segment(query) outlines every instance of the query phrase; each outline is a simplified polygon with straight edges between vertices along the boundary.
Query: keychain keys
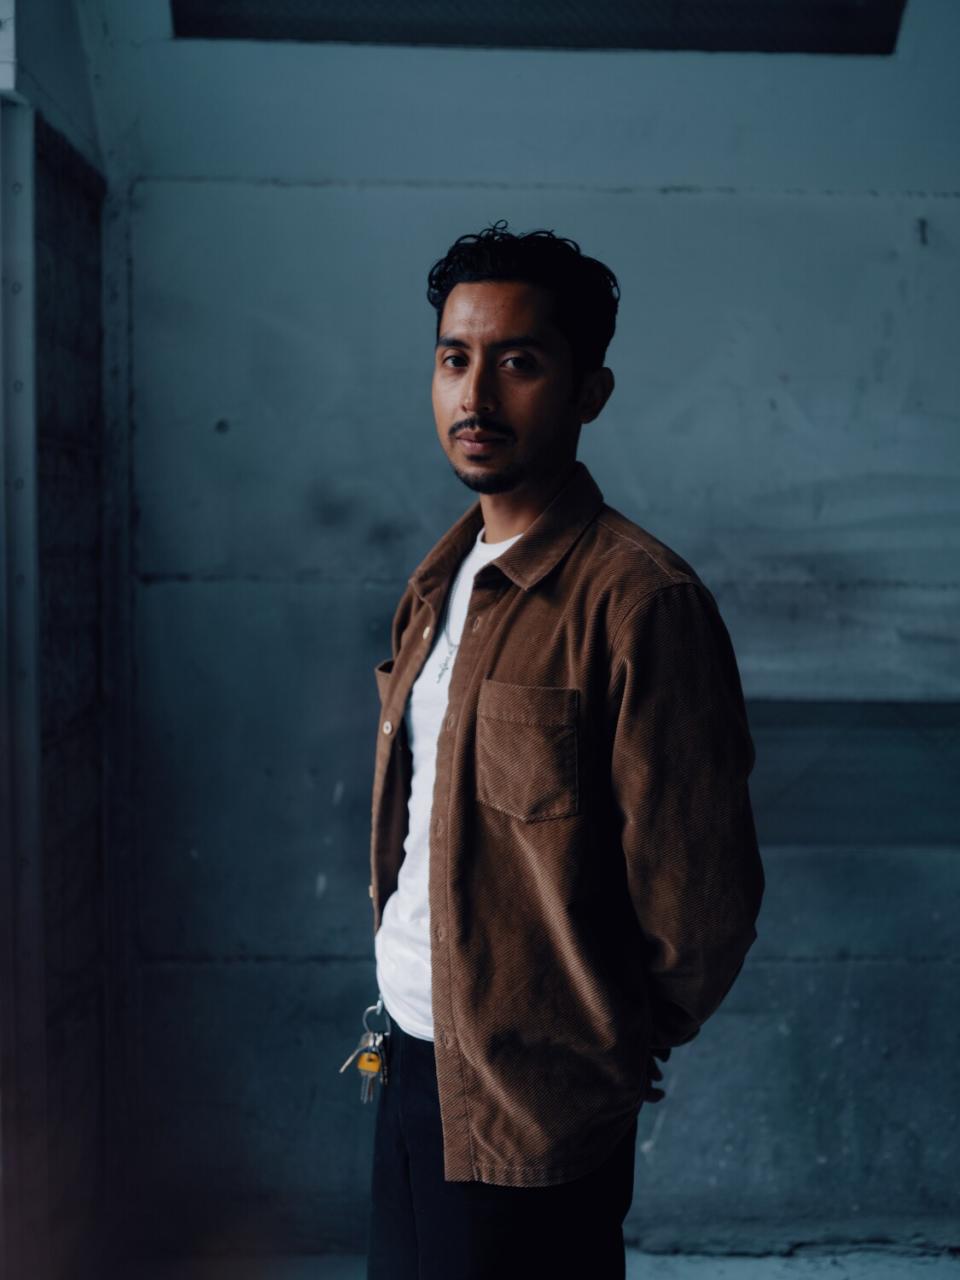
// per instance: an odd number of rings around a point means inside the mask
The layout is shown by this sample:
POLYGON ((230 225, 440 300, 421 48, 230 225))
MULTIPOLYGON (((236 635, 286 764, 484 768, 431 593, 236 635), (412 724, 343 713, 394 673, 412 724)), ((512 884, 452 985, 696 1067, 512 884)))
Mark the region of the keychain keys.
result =
POLYGON ((357 1046, 339 1069, 342 1074, 347 1068, 358 1056, 367 1051, 376 1044, 376 1033, 369 1031, 365 1031, 362 1036, 357 1046))
POLYGON ((384 1012, 381 995, 376 1005, 369 1006, 363 1014, 364 1031, 356 1047, 343 1064, 339 1070, 341 1074, 355 1061, 361 1076, 361 1103, 367 1103, 372 1099, 377 1079, 383 1084, 387 1084, 387 1058, 386 1041, 389 1031, 374 1031, 369 1028, 366 1017, 372 1012, 384 1012))
POLYGON ((361 1074, 361 1102, 366 1103, 371 1100, 377 1078, 384 1079, 385 1069, 385 1053, 383 1049, 383 1033, 376 1033, 376 1043, 371 1047, 361 1052, 357 1060, 357 1067, 361 1074))

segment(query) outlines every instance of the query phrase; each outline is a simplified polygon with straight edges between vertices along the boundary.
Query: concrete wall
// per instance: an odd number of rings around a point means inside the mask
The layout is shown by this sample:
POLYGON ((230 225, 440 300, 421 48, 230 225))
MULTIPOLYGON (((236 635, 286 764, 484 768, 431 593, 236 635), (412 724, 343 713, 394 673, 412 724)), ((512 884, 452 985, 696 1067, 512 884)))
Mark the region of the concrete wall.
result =
POLYGON ((49 1278, 97 1274, 104 1213, 106 966, 104 678, 101 666, 104 603, 101 526, 103 503, 101 212, 106 185, 95 167, 98 153, 85 59, 73 6, 40 0, 28 6, 6 0, 0 8, 0 86, 3 92, 3 391, 2 436, 9 518, 0 511, 9 590, 2 603, 4 644, 14 686, 1 690, 3 783, 3 853, 12 919, 4 919, 3 1025, 2 1222, 0 1226, 0 1270, 49 1278))
MULTIPOLYGON (((872 58, 429 50, 171 40, 165 4, 81 3, 106 164, 115 182, 140 182, 131 212, 143 274, 135 323, 144 456, 142 571, 200 572, 241 563, 251 542, 289 571, 290 551, 276 540, 277 523, 305 506, 321 460, 358 521, 398 523, 405 533, 375 565, 393 579, 461 501, 436 458, 424 379, 430 321, 422 296, 425 268, 455 234, 503 215, 520 227, 543 223, 574 234, 618 271, 625 287, 620 328, 611 352, 619 389, 583 448, 609 498, 689 555, 721 595, 752 695, 922 699, 957 696, 958 550, 955 431, 960 382, 951 339, 959 288, 957 85, 951 58, 960 18, 950 0, 911 0, 895 57, 872 58), (203 538, 168 503, 195 414, 240 417, 256 443, 289 431, 267 469, 254 451, 245 481, 218 456, 241 446, 234 434, 186 483, 205 492, 203 538), (155 435, 148 415, 168 416, 171 331, 194 362, 176 382, 181 412, 155 435), (381 452, 403 439, 402 465, 390 494, 368 462, 371 436, 381 452), (426 470, 427 502, 404 498, 411 477, 426 470), (241 492, 246 523, 229 506, 241 492), (153 262, 167 274, 158 297, 153 262)), ((340 546, 326 538, 315 548, 290 525, 298 565, 340 558, 340 546)))
POLYGON ((101 524, 103 456, 101 376, 101 299, 100 218, 104 181, 63 138, 40 118, 36 123, 37 399, 42 754, 41 759, 47 1053, 46 1072, 49 1162, 50 1236, 56 1276, 77 1276, 94 1262, 103 1227, 105 1162, 104 1061, 105 1020, 104 683, 102 679, 103 599, 101 524))
POLYGON ((655 1247, 784 1247, 802 1240, 950 1238, 949 1184, 957 1154, 955 964, 957 737, 958 375, 952 347, 960 288, 956 49, 960 14, 950 0, 911 0, 893 59, 502 52, 171 42, 165 4, 80 0, 102 153, 119 201, 108 253, 108 339, 129 362, 110 373, 111 413, 130 413, 138 830, 136 873, 126 885, 138 1010, 129 1027, 133 1234, 143 1249, 294 1251, 362 1245, 372 1120, 336 1072, 374 986, 366 881, 374 662, 387 653, 389 613, 410 569, 467 501, 435 446, 428 401, 431 319, 422 295, 426 268, 455 235, 499 217, 571 234, 620 273, 625 297, 611 359, 619 389, 582 449, 608 499, 687 555, 717 592, 739 653, 759 744, 754 793, 770 876, 760 941, 731 997, 697 1043, 671 1061, 666 1103, 643 1114, 631 1235, 655 1247))
POLYGON ((69 0, 4 0, 4 7, 10 12, 3 29, 10 29, 13 48, 12 86, 22 98, 43 114, 44 118, 67 140, 94 169, 100 170, 102 165, 91 81, 76 8, 69 0))
POLYGON ((144 180, 133 198, 133 275, 140 570, 155 580, 179 576, 355 577, 401 583, 441 528, 465 503, 436 444, 428 397, 432 319, 422 295, 427 266, 457 233, 503 215, 520 227, 545 224, 576 232, 588 249, 614 264, 624 291, 623 315, 608 357, 619 383, 604 416, 584 432, 582 452, 609 500, 681 550, 714 588, 731 626, 749 694, 767 697, 935 698, 960 691, 956 418, 960 380, 951 340, 960 285, 960 200, 860 195, 509 190, 144 180))

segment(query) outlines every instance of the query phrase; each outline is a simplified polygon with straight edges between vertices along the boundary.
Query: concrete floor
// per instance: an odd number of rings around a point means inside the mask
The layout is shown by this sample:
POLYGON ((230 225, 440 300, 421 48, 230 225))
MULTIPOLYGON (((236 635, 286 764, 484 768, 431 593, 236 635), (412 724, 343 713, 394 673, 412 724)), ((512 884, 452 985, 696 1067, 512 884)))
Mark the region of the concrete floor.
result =
MULTIPOLYGON (((914 1255, 887 1250, 857 1250, 848 1252, 791 1257, 684 1256, 627 1252, 627 1280, 810 1280, 814 1277, 845 1280, 956 1280, 960 1275, 960 1254, 914 1255)), ((331 1280, 365 1280, 365 1265, 362 1257, 344 1255, 324 1257, 247 1260, 225 1259, 215 1262, 172 1261, 144 1263, 131 1269, 130 1280, 331 1280)))

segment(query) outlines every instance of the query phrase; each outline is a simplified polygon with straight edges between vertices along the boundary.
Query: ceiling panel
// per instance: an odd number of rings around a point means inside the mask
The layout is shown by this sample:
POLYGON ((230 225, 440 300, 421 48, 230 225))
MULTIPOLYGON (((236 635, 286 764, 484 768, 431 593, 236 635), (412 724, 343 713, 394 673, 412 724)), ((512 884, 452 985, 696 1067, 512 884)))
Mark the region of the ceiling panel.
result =
POLYGON ((526 48, 682 50, 691 51, 888 55, 894 51, 905 0, 673 0, 544 0, 489 0, 481 6, 470 0, 312 0, 171 0, 174 34, 178 38, 526 48))

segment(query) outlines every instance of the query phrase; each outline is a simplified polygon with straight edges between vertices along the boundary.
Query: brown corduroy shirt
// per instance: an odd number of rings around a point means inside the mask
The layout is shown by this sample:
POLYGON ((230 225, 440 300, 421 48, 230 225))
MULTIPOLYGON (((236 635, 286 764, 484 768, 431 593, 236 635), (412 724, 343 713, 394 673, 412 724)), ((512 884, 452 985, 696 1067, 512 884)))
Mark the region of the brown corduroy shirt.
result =
MULTIPOLYGON (((539 1187, 574 1179, 602 1163, 641 1107, 654 1049, 661 1055, 692 1039, 729 990, 753 941, 764 884, 748 789, 754 755, 735 656, 713 597, 690 566, 664 544, 608 505, 584 463, 578 461, 572 477, 516 543, 477 573, 452 675, 447 713, 438 741, 429 859, 433 1013, 445 1180, 539 1187)), ((431 647, 451 580, 484 522, 478 500, 443 536, 412 575, 392 621, 392 655, 375 668, 381 703, 373 788, 371 856, 374 933, 397 881, 406 830, 412 758, 404 727, 404 704, 431 647)))

